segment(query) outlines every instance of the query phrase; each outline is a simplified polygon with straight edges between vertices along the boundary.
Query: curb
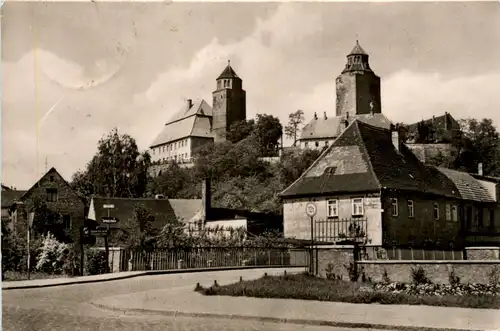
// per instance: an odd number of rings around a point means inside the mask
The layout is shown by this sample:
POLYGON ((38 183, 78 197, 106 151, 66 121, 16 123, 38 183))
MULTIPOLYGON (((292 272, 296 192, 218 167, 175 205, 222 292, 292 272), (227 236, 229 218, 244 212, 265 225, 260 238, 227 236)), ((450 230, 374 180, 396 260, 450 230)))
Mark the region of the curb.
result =
POLYGON ((136 277, 156 275, 188 273, 208 272, 215 271, 247 270, 256 269, 276 269, 281 268, 285 269, 300 268, 305 268, 301 266, 296 267, 292 266, 274 266, 250 266, 228 267, 222 267, 191 269, 182 269, 162 270, 144 271, 136 274, 117 276, 116 277, 99 279, 77 280, 72 281, 69 279, 65 282, 49 284, 42 284, 11 286, 7 285, 5 288, 2 283, 2 290, 30 289, 50 287, 83 284, 102 282, 127 279, 136 277))
POLYGON ((432 331, 483 331, 485 330, 464 329, 442 328, 411 326, 402 326, 349 322, 340 322, 321 320, 293 319, 286 318, 268 317, 253 316, 232 314, 200 313, 194 313, 175 311, 169 311, 142 309, 135 308, 131 309, 117 308, 95 303, 90 303, 96 307, 102 309, 116 312, 120 312, 126 315, 141 314, 159 315, 172 317, 186 317, 232 319, 248 320, 253 321, 289 324, 316 326, 326 326, 340 328, 357 329, 361 328, 366 329, 408 331, 421 331, 425 330, 432 331))

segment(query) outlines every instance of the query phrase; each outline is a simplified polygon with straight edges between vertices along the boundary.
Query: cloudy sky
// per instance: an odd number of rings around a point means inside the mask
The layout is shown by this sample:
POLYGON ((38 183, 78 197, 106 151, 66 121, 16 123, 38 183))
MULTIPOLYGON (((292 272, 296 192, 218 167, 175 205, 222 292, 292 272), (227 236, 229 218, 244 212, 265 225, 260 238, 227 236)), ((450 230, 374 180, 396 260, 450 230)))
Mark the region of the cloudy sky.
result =
POLYGON ((500 5, 494 2, 426 3, 241 3, 141 3, 4 3, 2 9, 2 183, 22 189, 29 188, 45 170, 45 159, 49 168, 54 165, 68 181, 75 171, 85 166, 95 152, 98 140, 114 127, 135 137, 141 149, 146 148, 172 114, 181 107, 185 99, 206 99, 210 104, 216 76, 225 68, 228 58, 242 80, 247 93, 247 113, 250 118, 259 112, 277 116, 285 123, 290 112, 303 108, 309 121, 315 112, 335 114, 335 78, 344 67, 346 55, 358 39, 370 56, 371 66, 382 79, 382 110, 392 120, 410 122, 449 111, 455 117, 491 117, 497 125, 500 121, 500 5))

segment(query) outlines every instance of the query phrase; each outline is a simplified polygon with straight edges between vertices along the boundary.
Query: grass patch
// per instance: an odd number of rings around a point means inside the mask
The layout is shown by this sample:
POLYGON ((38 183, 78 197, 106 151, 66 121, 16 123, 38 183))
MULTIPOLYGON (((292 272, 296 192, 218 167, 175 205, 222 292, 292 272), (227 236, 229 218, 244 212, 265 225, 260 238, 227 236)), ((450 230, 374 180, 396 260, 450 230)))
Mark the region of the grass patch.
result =
POLYGON ((331 280, 300 274, 298 275, 268 276, 255 280, 240 282, 224 286, 206 288, 199 292, 208 295, 242 296, 262 298, 278 298, 355 303, 403 304, 412 305, 422 305, 452 307, 500 309, 500 296, 488 295, 470 295, 456 296, 452 295, 438 296, 425 296, 375 291, 372 284, 352 282, 340 280, 331 280))
MULTIPOLYGON (((28 280, 27 273, 23 272, 13 271, 2 271, 3 281, 19 281, 28 280)), ((67 278, 70 276, 64 275, 53 275, 45 273, 30 273, 30 280, 39 279, 44 279, 63 278, 67 278)))

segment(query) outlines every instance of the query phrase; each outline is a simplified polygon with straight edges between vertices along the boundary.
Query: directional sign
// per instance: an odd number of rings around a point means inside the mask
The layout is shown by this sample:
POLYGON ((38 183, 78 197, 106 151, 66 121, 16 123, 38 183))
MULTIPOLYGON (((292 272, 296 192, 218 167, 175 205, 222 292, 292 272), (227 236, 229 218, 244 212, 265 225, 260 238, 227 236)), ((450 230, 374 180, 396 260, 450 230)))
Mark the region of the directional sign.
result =
POLYGON ((83 229, 83 234, 86 235, 86 236, 90 234, 90 232, 89 228, 85 227, 83 229))
POLYGON ((105 204, 104 203, 103 208, 107 209, 111 209, 115 208, 114 204, 105 204))
POLYGON ((95 229, 91 229, 90 232, 91 235, 100 236, 105 236, 109 234, 109 229, 106 227, 98 227, 95 229))
POLYGON ((306 206, 306 214, 310 217, 314 217, 316 215, 317 209, 316 205, 312 202, 308 202, 306 206))
POLYGON ((115 217, 108 216, 104 216, 103 218, 102 216, 102 222, 105 223, 111 224, 119 222, 117 221, 119 220, 115 217))

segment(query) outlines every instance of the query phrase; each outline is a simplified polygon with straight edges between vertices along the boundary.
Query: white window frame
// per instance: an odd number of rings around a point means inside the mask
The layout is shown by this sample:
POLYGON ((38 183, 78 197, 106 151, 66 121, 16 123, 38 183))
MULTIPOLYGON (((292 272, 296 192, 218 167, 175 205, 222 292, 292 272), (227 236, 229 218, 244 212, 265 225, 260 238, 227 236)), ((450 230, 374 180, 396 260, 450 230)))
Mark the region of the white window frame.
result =
POLYGON ((454 222, 458 222, 458 206, 454 204, 454 205, 451 206, 451 220, 454 222))
POLYGON ((327 202, 327 216, 331 218, 334 218, 339 216, 339 212, 338 207, 339 206, 338 199, 329 199, 327 202))
POLYGON ((393 217, 397 217, 398 215, 398 199, 396 198, 391 198, 391 214, 393 217))
POLYGON ((445 208, 446 221, 451 221, 452 217, 451 212, 451 206, 450 204, 446 204, 445 208))
POLYGON ((439 220, 439 204, 435 202, 433 204, 433 216, 434 220, 439 220))
POLYGON ((351 199, 352 209, 352 216, 363 216, 364 214, 364 199, 362 198, 353 198, 351 199))
POLYGON ((413 200, 409 200, 407 201, 408 211, 408 217, 410 218, 414 218, 415 214, 414 206, 414 202, 413 200))

